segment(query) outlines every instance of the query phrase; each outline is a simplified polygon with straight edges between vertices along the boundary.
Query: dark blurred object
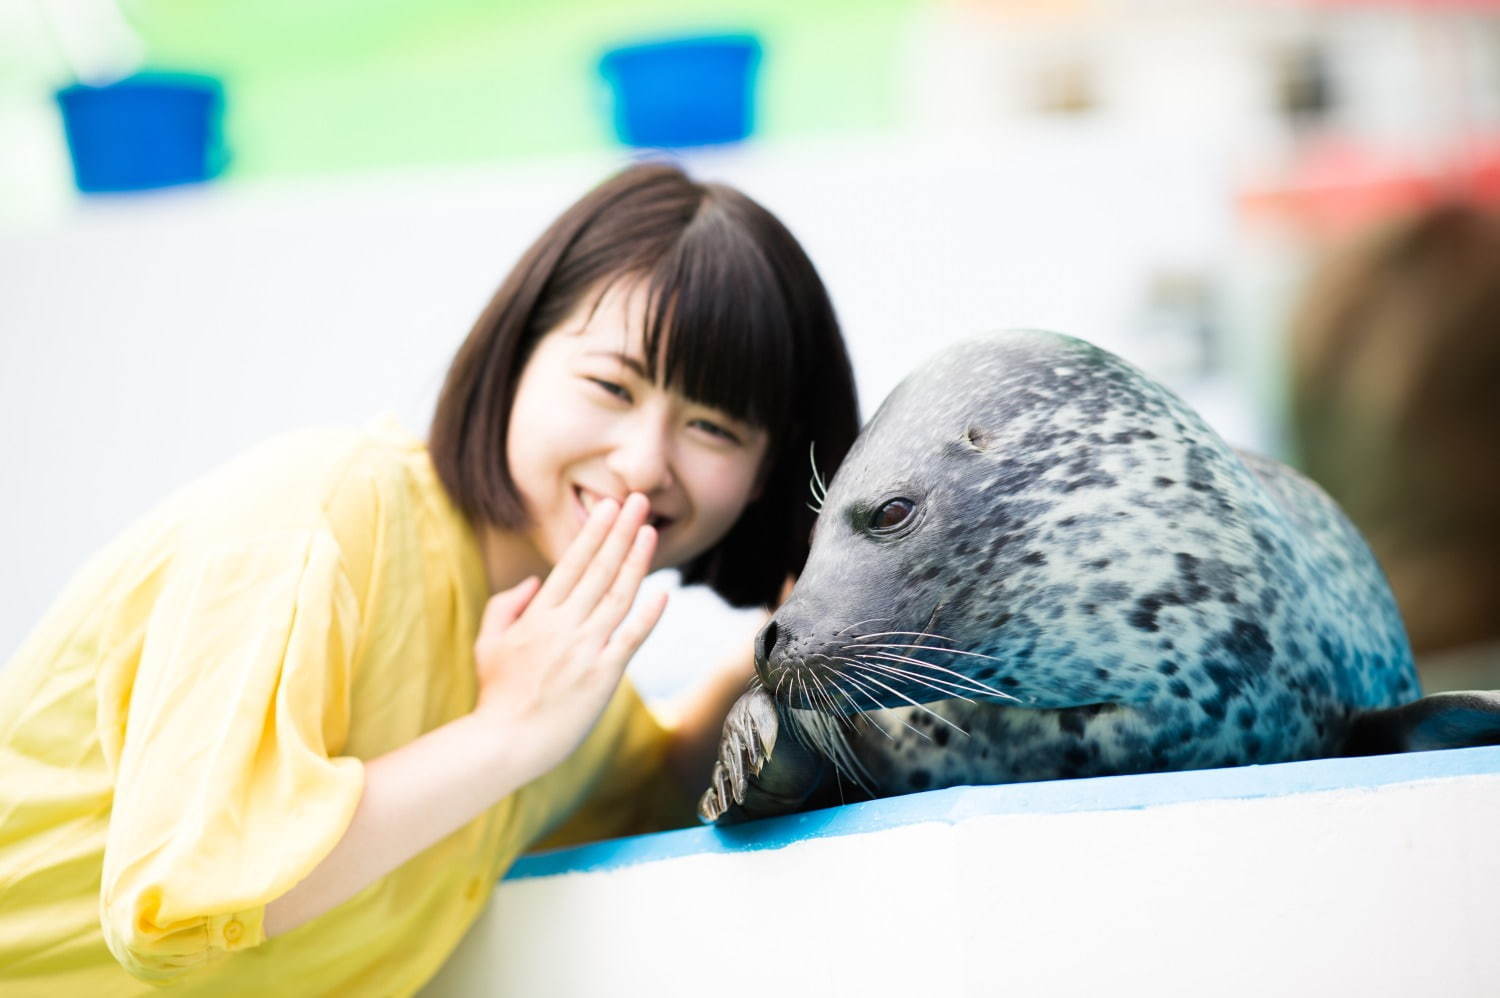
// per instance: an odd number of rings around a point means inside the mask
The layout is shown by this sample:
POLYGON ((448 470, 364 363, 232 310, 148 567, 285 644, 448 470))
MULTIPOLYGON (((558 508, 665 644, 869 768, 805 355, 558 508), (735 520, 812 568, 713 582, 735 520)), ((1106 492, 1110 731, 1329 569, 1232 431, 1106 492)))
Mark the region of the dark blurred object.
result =
POLYGON ((732 142, 744 139, 753 132, 756 79, 763 48, 753 35, 725 35, 668 39, 612 49, 604 54, 598 68, 613 90, 615 132, 622 143, 639 147, 679 148, 732 142))
POLYGON ((1328 57, 1322 46, 1313 41, 1303 41, 1290 46, 1277 53, 1275 68, 1276 103, 1284 115, 1300 125, 1317 123, 1327 117, 1334 104, 1334 96, 1328 57))
POLYGON ((1453 202, 1424 210, 1333 257, 1317 275, 1293 324, 1290 348, 1293 445, 1299 465, 1338 501, 1364 533, 1387 573, 1405 618, 1424 681, 1430 689, 1500 686, 1500 215, 1493 210, 1453 202))
POLYGON ((204 181, 220 173, 225 161, 220 126, 223 104, 222 88, 216 79, 182 74, 140 74, 103 86, 78 84, 59 90, 56 96, 62 113, 77 186, 83 192, 116 192, 142 190, 204 181))

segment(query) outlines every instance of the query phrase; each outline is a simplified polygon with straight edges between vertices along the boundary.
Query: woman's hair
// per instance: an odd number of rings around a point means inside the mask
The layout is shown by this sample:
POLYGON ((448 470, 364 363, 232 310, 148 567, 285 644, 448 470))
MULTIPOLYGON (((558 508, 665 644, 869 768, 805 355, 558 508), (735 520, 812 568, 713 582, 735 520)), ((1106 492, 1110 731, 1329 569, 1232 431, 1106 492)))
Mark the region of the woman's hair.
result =
POLYGON ((1290 345, 1292 430, 1298 463, 1336 499, 1366 535, 1389 577, 1417 653, 1500 637, 1500 377, 1500 215, 1472 206, 1446 203, 1407 218, 1333 258, 1316 277, 1295 320, 1290 345))
POLYGON ((643 279, 648 292, 644 346, 648 375, 656 382, 768 431, 768 446, 761 491, 724 538, 680 569, 684 584, 704 582, 734 606, 771 604, 788 574, 801 572, 815 515, 808 507, 809 450, 815 444, 820 470, 828 476, 843 458, 859 429, 851 366, 829 298, 810 261, 788 230, 765 209, 731 187, 692 181, 673 165, 640 163, 608 179, 563 213, 527 250, 486 307, 452 362, 434 416, 428 443, 437 473, 455 503, 473 522, 513 530, 526 526, 527 516, 510 474, 505 443, 517 379, 535 343, 586 300, 620 279, 643 279))

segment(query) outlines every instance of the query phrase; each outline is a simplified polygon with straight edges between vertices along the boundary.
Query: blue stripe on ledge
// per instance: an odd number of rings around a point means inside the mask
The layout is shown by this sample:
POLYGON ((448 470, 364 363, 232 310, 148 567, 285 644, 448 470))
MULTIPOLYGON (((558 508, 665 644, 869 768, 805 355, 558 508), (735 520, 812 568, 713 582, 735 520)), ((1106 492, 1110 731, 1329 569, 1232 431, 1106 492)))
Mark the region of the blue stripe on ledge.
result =
POLYGON ((858 834, 922 823, 957 823, 976 816, 1021 813, 1057 813, 1136 809, 1201 800, 1250 799, 1358 788, 1371 788, 1408 782, 1500 772, 1500 746, 1356 758, 1314 760, 1261 766, 943 789, 763 820, 725 829, 702 827, 631 837, 525 856, 515 863, 504 880, 606 870, 703 853, 728 853, 778 848, 809 839, 858 834))

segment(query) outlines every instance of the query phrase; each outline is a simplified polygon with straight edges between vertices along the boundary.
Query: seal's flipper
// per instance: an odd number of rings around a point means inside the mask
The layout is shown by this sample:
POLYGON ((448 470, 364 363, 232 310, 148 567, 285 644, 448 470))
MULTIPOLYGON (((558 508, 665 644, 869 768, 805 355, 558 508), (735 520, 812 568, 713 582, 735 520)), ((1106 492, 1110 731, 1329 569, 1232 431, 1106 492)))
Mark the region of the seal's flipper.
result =
POLYGON ((1342 754, 1352 756, 1469 747, 1500 744, 1500 691, 1465 691, 1437 693, 1401 707, 1369 712, 1356 718, 1351 728, 1342 754))
POLYGON ((724 725, 719 752, 709 786, 700 799, 698 813, 703 822, 724 825, 798 811, 825 781, 832 767, 828 761, 810 750, 794 737, 770 694, 759 688, 742 695, 729 712, 724 725))

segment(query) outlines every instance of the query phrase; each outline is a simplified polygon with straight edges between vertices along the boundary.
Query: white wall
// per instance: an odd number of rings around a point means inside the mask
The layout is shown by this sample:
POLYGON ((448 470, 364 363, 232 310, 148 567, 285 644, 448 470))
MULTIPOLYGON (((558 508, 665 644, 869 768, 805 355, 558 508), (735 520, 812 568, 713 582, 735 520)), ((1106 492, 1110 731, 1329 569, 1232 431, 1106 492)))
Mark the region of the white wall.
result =
MULTIPOLYGON (((488 170, 379 175, 290 186, 224 186, 86 201, 55 224, 0 232, 0 651, 5 660, 83 559, 170 490, 270 433, 314 422, 354 423, 389 408, 412 430, 423 431, 447 361, 482 305, 519 253, 559 211, 619 163, 610 159, 585 159, 488 170)), ((805 244, 829 286, 849 339, 866 414, 917 360, 955 337, 999 326, 1041 326, 1088 337, 1149 367, 1158 359, 1135 336, 1150 275, 1164 269, 1219 274, 1229 269, 1235 247, 1222 154, 1193 141, 1133 140, 1123 131, 1058 124, 990 140, 927 139, 813 143, 701 153, 687 161, 695 175, 733 181, 781 216, 805 244)), ((638 662, 647 691, 665 691, 744 642, 758 620, 753 614, 729 615, 706 593, 680 599, 638 662)), ((1256 442, 1262 425, 1234 391, 1210 383, 1184 386, 1231 438, 1256 442)))

